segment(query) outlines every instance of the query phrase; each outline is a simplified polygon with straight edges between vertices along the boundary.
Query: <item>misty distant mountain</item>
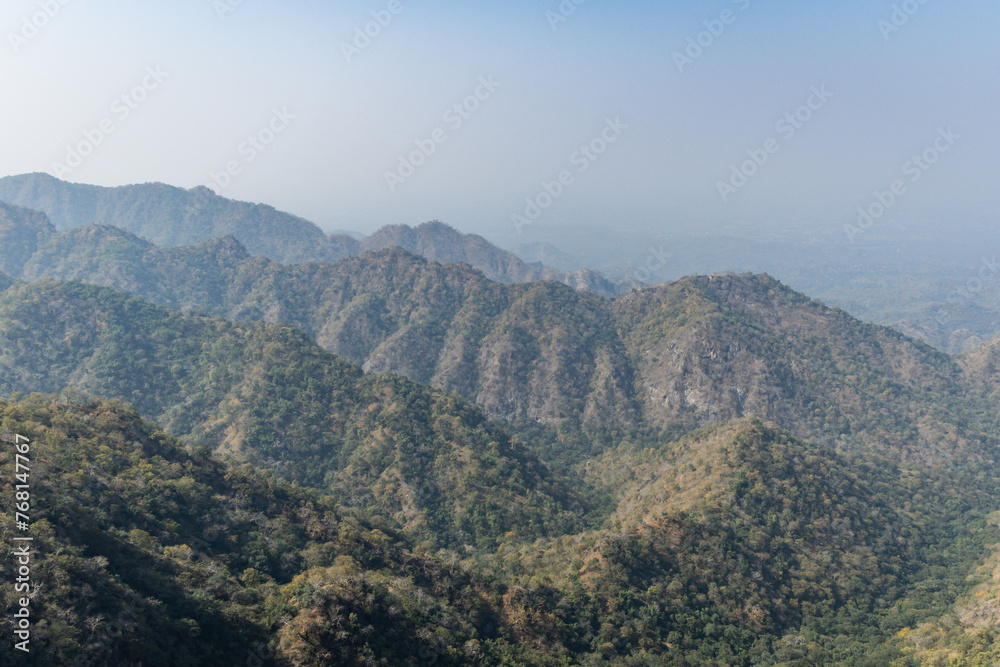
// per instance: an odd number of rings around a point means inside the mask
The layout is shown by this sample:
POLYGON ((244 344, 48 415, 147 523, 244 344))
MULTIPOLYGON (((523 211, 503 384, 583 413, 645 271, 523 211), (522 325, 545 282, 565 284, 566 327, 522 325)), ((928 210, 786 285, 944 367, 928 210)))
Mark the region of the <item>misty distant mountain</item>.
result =
POLYGON ((514 249, 517 256, 530 263, 537 263, 564 271, 573 271, 579 269, 581 265, 578 259, 550 243, 542 242, 520 244, 514 249))
POLYGON ((157 183, 110 188, 64 182, 46 174, 36 173, 0 179, 0 201, 45 212, 56 229, 65 230, 96 222, 116 226, 163 246, 185 245, 230 234, 237 236, 252 254, 263 254, 283 262, 316 261, 335 261, 352 253, 353 239, 328 236, 310 222, 265 205, 237 202, 220 197, 204 186, 188 190, 157 183))
POLYGON ((477 400, 492 416, 556 423, 571 421, 594 426, 633 423, 627 378, 615 375, 629 366, 612 339, 601 340, 613 329, 608 321, 595 328, 594 318, 607 319, 602 297, 549 281, 506 285, 491 281, 469 266, 431 262, 396 246, 331 263, 283 264, 249 252, 232 236, 183 247, 161 248, 126 231, 106 225, 88 225, 49 236, 16 277, 30 281, 45 277, 85 282, 127 291, 153 303, 180 310, 194 310, 238 321, 261 321, 291 324, 308 333, 323 347, 374 372, 389 371, 477 400), (549 298, 566 307, 558 320, 546 311, 549 298), (561 359, 572 359, 572 379, 564 375, 570 370, 561 359))
POLYGON ((431 221, 415 228, 405 225, 395 225, 382 228, 361 242, 362 249, 370 251, 394 247, 399 247, 431 260, 443 263, 464 263, 481 270, 489 279, 505 283, 550 280, 563 283, 576 289, 596 292, 605 295, 613 295, 622 289, 593 270, 585 269, 565 272, 536 263, 527 263, 514 254, 499 248, 478 235, 462 233, 439 221, 431 221))
POLYGON ((414 228, 404 225, 388 226, 361 240, 347 233, 328 235, 311 222, 265 205, 234 201, 220 197, 204 186, 188 190, 156 183, 111 188, 71 183, 40 173, 0 178, 0 201, 46 213, 55 230, 63 231, 97 223, 116 227, 165 247, 182 246, 231 235, 252 255, 262 255, 286 264, 311 261, 332 262, 366 251, 398 246, 427 258, 445 263, 466 263, 482 271, 489 279, 507 283, 555 280, 575 288, 609 295, 618 292, 620 288, 593 270, 562 271, 529 263, 475 235, 463 234, 440 222, 429 222, 414 228))

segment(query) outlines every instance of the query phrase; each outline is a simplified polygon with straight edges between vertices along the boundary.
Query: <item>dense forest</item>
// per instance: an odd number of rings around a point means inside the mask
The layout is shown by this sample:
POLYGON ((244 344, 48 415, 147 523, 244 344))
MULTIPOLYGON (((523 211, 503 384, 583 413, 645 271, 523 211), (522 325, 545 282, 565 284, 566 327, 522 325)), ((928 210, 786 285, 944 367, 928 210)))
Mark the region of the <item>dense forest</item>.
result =
MULTIPOLYGON (((597 491, 615 488, 599 527, 532 539, 510 533, 496 549, 432 548, 406 527, 376 513, 360 513, 339 503, 340 496, 289 485, 267 472, 217 461, 206 446, 184 446, 126 404, 34 394, 1 404, 3 432, 32 439, 36 582, 43 582, 33 599, 36 664, 347 664, 620 665, 911 664, 920 656, 940 655, 945 641, 985 651, 993 635, 972 623, 968 641, 953 615, 976 618, 974 612, 952 610, 954 598, 973 600, 988 614, 992 553, 976 589, 967 580, 996 536, 983 507, 989 500, 943 485, 912 507, 914 489, 900 482, 897 470, 851 462, 759 421, 738 419, 655 449, 628 444, 592 465, 585 480, 597 491)), ((14 533, 13 518, 4 515, 0 529, 6 540, 14 533)), ((11 468, 13 447, 5 448, 0 464, 11 468)), ((1 502, 13 503, 13 489, 5 486, 1 502)), ((12 586, 4 585, 5 605, 12 603, 12 586)))

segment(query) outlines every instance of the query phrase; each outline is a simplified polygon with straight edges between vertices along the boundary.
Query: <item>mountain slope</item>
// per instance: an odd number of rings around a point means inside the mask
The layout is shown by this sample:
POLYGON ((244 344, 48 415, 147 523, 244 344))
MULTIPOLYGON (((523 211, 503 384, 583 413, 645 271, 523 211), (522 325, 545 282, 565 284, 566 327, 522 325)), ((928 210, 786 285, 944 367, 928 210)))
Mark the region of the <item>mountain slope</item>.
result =
POLYGON ((645 394, 644 415, 651 422, 705 424, 747 415, 772 420, 799 434, 848 448, 875 448, 901 459, 918 458, 930 463, 942 463, 982 455, 977 433, 966 431, 965 377, 951 358, 888 328, 861 323, 842 311, 827 308, 765 276, 729 275, 688 278, 660 287, 634 291, 614 301, 615 320, 635 365, 638 381, 645 394))
POLYGON ((983 394, 987 400, 994 401, 998 390, 1000 390, 1000 338, 996 338, 957 357, 957 361, 966 376, 977 390, 983 394))
MULTIPOLYGON (((0 644, 0 662, 7 664, 60 665, 327 665, 331 664, 462 665, 475 656, 485 664, 555 664, 532 647, 559 643, 535 633, 520 646, 508 617, 502 584, 491 584, 455 565, 415 554, 406 538, 381 523, 364 522, 325 498, 246 468, 230 468, 207 456, 203 447, 191 454, 128 406, 107 401, 58 406, 47 396, 33 395, 18 402, 0 401, 0 469, 13 470, 13 433, 30 439, 32 570, 30 655, 14 651, 12 640, 0 644)), ((0 603, 10 610, 21 593, 15 591, 11 559, 3 559, 0 603)), ((12 515, 0 512, 0 532, 6 545, 16 532, 12 515)), ((6 508, 15 504, 13 486, 4 484, 0 496, 6 508)), ((8 638, 13 637, 12 616, 4 613, 0 627, 8 638)))
MULTIPOLYGON (((594 362, 594 369, 635 369, 609 382, 634 401, 635 419, 681 430, 709 424, 676 439, 655 428, 619 430, 607 450, 578 464, 577 494, 478 409, 394 375, 369 375, 324 351, 297 331, 278 324, 240 323, 169 311, 110 289, 45 280, 13 286, 0 295, 0 394, 37 388, 64 393, 82 407, 62 409, 36 397, 5 412, 0 432, 46 426, 49 443, 66 447, 41 453, 48 465, 63 455, 46 496, 62 511, 53 531, 91 525, 84 535, 42 545, 109 560, 113 580, 98 561, 45 570, 58 580, 83 581, 101 593, 90 608, 60 586, 60 608, 46 611, 68 651, 101 651, 108 641, 96 616, 124 613, 111 602, 139 586, 125 566, 161 573, 142 593, 171 606, 136 601, 126 621, 166 639, 153 645, 160 652, 185 628, 223 637, 220 653, 265 636, 282 660, 298 665, 361 664, 369 658, 398 665, 422 650, 442 664, 592 664, 629 665, 894 664, 909 648, 896 633, 939 618, 968 590, 967 576, 996 538, 984 518, 997 508, 997 433, 981 415, 998 383, 990 349, 958 365, 933 350, 810 301, 763 275, 692 278, 610 302, 551 282, 499 286, 466 267, 440 266, 396 248, 338 263, 287 267, 246 253, 233 238, 201 244, 194 275, 184 273, 192 249, 161 249, 113 228, 91 226, 74 237, 120 259, 109 279, 140 268, 183 288, 180 296, 285 317, 290 313, 327 324, 328 341, 352 342, 369 359, 406 360, 415 374, 438 340, 473 345, 491 361, 482 370, 486 397, 528 401, 588 395, 596 383, 579 384, 588 349, 618 355, 594 362), (128 399, 186 440, 322 489, 366 522, 339 513, 335 537, 317 500, 271 500, 301 493, 247 470, 220 473, 227 487, 191 473, 221 470, 196 448, 190 460, 162 445, 136 447, 144 438, 115 415, 136 413, 78 397, 78 389, 128 399), (189 552, 192 520, 218 516, 238 535, 201 567, 189 552), (673 393, 692 403, 682 411, 649 398, 661 372, 680 367, 673 393), (754 418, 728 419, 739 410, 774 414, 814 437, 810 443, 754 418), (850 421, 846 433, 828 417, 836 409, 850 421), (513 394, 521 385, 538 392, 528 400, 513 394)), ((158 663, 137 645, 114 643, 131 659, 158 663)), ((77 266, 106 267, 83 253, 77 266)))
POLYGON ((81 280, 127 291, 163 306, 184 310, 193 309, 239 321, 262 321, 291 324, 308 333, 324 348, 376 372, 392 371, 476 401, 495 417, 539 421, 550 424, 572 421, 592 426, 628 427, 634 424, 637 408, 631 398, 629 366, 601 298, 552 283, 501 285, 466 267, 434 264, 396 248, 344 260, 336 264, 316 263, 288 266, 250 255, 232 236, 182 248, 160 248, 113 227, 92 225, 54 235, 25 266, 21 277, 30 281, 47 275, 63 280, 81 280))
MULTIPOLYGON (((638 478, 621 486, 623 500, 647 490, 663 496, 637 513, 627 499, 605 528, 521 545, 506 543, 493 555, 461 562, 453 556, 428 557, 382 522, 360 520, 331 501, 245 468, 230 468, 208 457, 205 447, 189 453, 126 405, 96 401, 57 406, 51 397, 33 395, 18 402, 0 401, 0 438, 16 433, 31 439, 33 493, 46 500, 33 508, 34 581, 44 583, 32 603, 36 664, 273 664, 512 665, 610 664, 627 665, 895 664, 906 644, 892 642, 900 624, 934 617, 938 580, 926 580, 920 555, 928 544, 944 552, 956 539, 915 514, 894 509, 906 493, 880 466, 855 467, 824 448, 806 445, 771 426, 748 420, 726 424, 652 451, 605 457, 593 474, 619 475, 634 467, 638 478), (656 467, 684 471, 672 490, 669 473, 648 477, 637 456, 656 467), (699 479, 705 474, 719 482, 709 487, 699 479)), ((965 565, 963 555, 942 553, 939 567, 960 581, 965 565)), ((0 467, 9 468, 14 450, 7 441, 0 451, 0 467)), ((9 575, 0 586, 5 606, 15 597, 9 575)), ((0 535, 15 531, 9 515, 1 514, 0 535)), ((14 502, 9 484, 0 491, 4 503, 14 502)), ((0 650, 6 661, 12 649, 8 641, 0 650)))
MULTIPOLYGON (((954 606, 937 618, 925 619, 901 630, 896 637, 897 643, 914 664, 931 666, 938 665, 994 665, 1000 658, 1000 637, 997 632, 1000 620, 1000 545, 995 543, 979 568, 968 578, 976 585, 957 600, 954 606)), ((1000 516, 994 514, 990 519, 994 527, 1000 520, 1000 516)))
POLYGON ((920 458, 929 463, 983 458, 974 416, 982 407, 965 401, 969 379, 950 358, 885 327, 869 325, 806 298, 768 277, 751 275, 698 277, 627 293, 610 301, 549 282, 501 285, 464 266, 435 264, 396 248, 338 261, 287 266, 251 255, 232 236, 179 248, 161 248, 112 227, 88 226, 48 237, 16 277, 78 279, 122 289, 169 308, 201 311, 231 319, 283 323, 302 329, 324 348, 376 372, 395 372, 447 392, 454 391, 484 407, 492 417, 543 427, 531 437, 556 461, 579 461, 580 452, 599 451, 620 432, 648 426, 658 429, 683 429, 744 416, 762 417, 840 448, 891 450, 898 459, 920 458))
POLYGON ((613 510, 602 530, 501 548, 497 560, 523 584, 541 579, 572 592, 568 608, 594 622, 589 640, 610 655, 642 650, 662 656, 649 664, 705 664, 709 665, 812 664, 890 665, 900 654, 892 635, 916 619, 935 618, 964 590, 965 577, 997 533, 986 526, 993 482, 966 484, 974 479, 954 477, 913 479, 884 459, 848 458, 756 420, 737 420, 697 431, 677 441, 650 447, 627 443, 580 466, 586 480, 608 492, 613 510))
POLYGON ((337 493, 345 503, 389 518, 434 545, 488 547, 506 533, 530 537, 569 528, 576 520, 579 501, 520 443, 474 408, 396 376, 363 375, 360 369, 320 349, 295 330, 275 325, 234 325, 220 320, 175 313, 108 289, 45 280, 11 288, 0 296, 0 394, 31 391, 60 392, 64 387, 127 400, 176 435, 208 444, 220 453, 270 469, 286 479, 337 493))

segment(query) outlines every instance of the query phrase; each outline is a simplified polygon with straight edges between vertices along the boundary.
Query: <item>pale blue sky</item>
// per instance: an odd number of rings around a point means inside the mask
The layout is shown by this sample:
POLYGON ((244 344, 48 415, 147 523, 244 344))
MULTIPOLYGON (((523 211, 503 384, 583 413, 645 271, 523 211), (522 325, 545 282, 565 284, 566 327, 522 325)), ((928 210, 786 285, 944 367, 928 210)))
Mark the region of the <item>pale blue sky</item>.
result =
POLYGON ((761 220, 835 230, 901 175, 908 159, 933 145, 939 128, 952 128, 961 138, 897 203, 891 216, 954 224, 998 214, 997 191, 1000 2, 928 0, 886 40, 878 22, 890 20, 898 0, 822 3, 800 1, 618 2, 587 0, 553 31, 545 12, 558 11, 559 2, 398 2, 402 10, 348 63, 341 46, 390 2, 244 1, 220 20, 214 0, 147 0, 138 4, 105 0, 9 0, 0 11, 0 85, 4 91, 0 175, 55 170, 55 164, 107 118, 115 128, 65 179, 107 185, 157 180, 184 187, 203 184, 233 161, 239 170, 223 193, 227 197, 269 203, 332 228, 371 231, 384 224, 441 219, 461 229, 492 235, 512 234, 512 217, 565 169, 574 180, 528 229, 526 238, 546 226, 603 224, 632 230, 696 224, 710 227, 761 220), (771 137, 780 149, 724 203, 717 185, 771 137), (446 138, 401 185, 390 191, 385 175, 439 127, 446 138), (609 117, 628 126, 584 172, 573 165, 573 152, 600 136, 609 117), (779 132, 775 124, 823 86, 833 94, 791 138, 779 132), (680 73, 673 56, 728 9, 730 24, 680 73), (500 83, 459 125, 444 113, 476 91, 481 76, 500 83), (271 124, 275 108, 295 115, 261 153, 242 143, 271 124), (127 116, 115 101, 145 80, 156 88, 142 92, 127 116), (48 2, 59 10, 34 34, 26 25, 48 2), (166 73, 160 84, 146 74, 148 66, 166 73))

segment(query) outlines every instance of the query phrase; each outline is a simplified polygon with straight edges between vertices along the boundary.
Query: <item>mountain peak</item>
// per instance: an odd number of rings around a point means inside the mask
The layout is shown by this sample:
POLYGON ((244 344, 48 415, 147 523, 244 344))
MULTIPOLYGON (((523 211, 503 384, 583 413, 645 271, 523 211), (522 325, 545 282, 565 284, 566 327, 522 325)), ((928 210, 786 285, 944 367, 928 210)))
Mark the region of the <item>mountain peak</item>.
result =
POLYGON ((139 236, 128 231, 115 226, 100 222, 94 222, 86 225, 69 231, 67 237, 81 239, 124 239, 134 243, 149 247, 154 246, 151 242, 139 236))
POLYGON ((456 235, 461 235, 461 233, 453 227, 439 220, 432 220, 420 224, 417 228, 418 230, 422 230, 440 233, 444 233, 456 235))
POLYGON ((242 243, 233 234, 228 234, 221 237, 201 242, 198 246, 206 249, 213 253, 222 254, 237 260, 249 259, 252 256, 242 243))

